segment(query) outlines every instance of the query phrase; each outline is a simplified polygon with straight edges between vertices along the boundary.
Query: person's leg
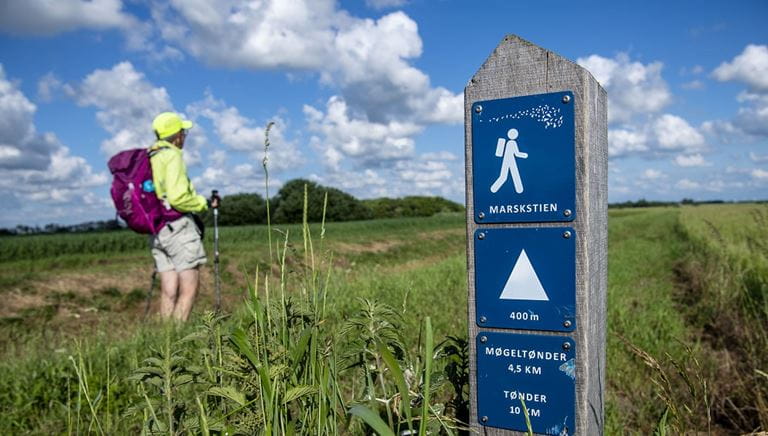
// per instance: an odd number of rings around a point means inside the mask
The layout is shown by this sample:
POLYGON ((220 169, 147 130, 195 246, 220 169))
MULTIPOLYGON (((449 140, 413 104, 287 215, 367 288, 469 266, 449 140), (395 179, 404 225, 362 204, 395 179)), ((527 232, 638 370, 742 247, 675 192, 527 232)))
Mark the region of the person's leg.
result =
POLYGON ((182 271, 179 274, 179 294, 173 312, 173 316, 177 319, 183 321, 187 320, 191 311, 197 292, 199 280, 199 271, 197 267, 182 271))
POLYGON ((168 318, 172 315, 179 296, 179 291, 180 274, 173 270, 171 271, 160 272, 161 284, 161 290, 160 313, 161 317, 168 318))

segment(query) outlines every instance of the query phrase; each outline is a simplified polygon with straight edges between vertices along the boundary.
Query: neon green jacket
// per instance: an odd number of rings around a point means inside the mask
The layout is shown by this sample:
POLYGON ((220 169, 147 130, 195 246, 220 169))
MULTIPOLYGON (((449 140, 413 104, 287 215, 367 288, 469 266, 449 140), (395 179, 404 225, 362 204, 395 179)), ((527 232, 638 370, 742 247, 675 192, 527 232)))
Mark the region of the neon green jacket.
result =
POLYGON ((150 158, 156 195, 161 199, 167 201, 173 209, 183 213, 188 212, 201 212, 208 209, 207 200, 202 195, 198 195, 188 177, 186 168, 182 156, 182 150, 167 141, 159 140, 149 150, 157 150, 163 147, 169 147, 153 154, 150 158))

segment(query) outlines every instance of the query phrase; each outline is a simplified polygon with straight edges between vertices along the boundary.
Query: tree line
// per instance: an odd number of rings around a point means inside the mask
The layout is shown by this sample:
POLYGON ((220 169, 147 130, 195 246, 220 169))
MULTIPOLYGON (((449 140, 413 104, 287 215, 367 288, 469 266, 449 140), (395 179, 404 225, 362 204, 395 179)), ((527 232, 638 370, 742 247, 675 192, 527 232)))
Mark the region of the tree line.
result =
MULTIPOLYGON (((304 193, 306 185, 307 197, 307 217, 309 222, 321 222, 323 215, 323 210, 326 192, 328 198, 324 217, 328 222, 405 217, 428 217, 438 213, 459 212, 464 211, 464 206, 441 197, 419 196, 410 196, 402 198, 383 198, 360 200, 338 189, 324 186, 305 179, 295 179, 286 183, 269 201, 271 222, 277 224, 302 222, 304 210, 304 193)), ((259 193, 238 193, 223 197, 219 213, 219 225, 229 226, 263 224, 267 224, 267 202, 259 193)), ((69 225, 48 224, 42 227, 21 225, 10 229, 0 228, 0 236, 54 233, 74 233, 117 230, 125 228, 124 224, 115 220, 106 220, 69 225)), ((206 224, 213 225, 213 215, 210 210, 202 218, 206 224)))
POLYGON ((41 226, 18 225, 14 228, 0 228, 0 236, 22 235, 33 234, 52 234, 75 233, 82 233, 100 231, 120 230, 124 228, 119 221, 115 219, 109 220, 90 221, 71 225, 64 225, 52 223, 41 226))
MULTIPOLYGON (((419 196, 410 196, 402 198, 383 198, 360 200, 351 195, 336 188, 327 187, 305 179, 294 179, 283 185, 276 195, 271 198, 269 204, 271 222, 276 223, 299 223, 303 220, 305 187, 307 195, 307 218, 309 222, 319 222, 323 219, 325 197, 327 193, 327 203, 325 207, 325 219, 330 222, 405 217, 427 217, 439 213, 460 212, 464 211, 464 206, 441 197, 419 196)), ((267 224, 267 206, 265 198, 256 193, 240 193, 223 197, 219 215, 219 224, 228 225, 267 224)), ((209 212, 203 219, 212 224, 212 216, 209 212)))

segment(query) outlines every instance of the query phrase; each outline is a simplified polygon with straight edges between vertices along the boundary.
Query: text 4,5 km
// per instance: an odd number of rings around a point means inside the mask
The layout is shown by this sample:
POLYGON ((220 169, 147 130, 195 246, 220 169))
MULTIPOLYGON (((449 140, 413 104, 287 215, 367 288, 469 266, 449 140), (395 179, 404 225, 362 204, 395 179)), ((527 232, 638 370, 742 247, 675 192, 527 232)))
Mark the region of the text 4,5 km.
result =
POLYGON ((507 369, 514 374, 521 374, 542 375, 542 368, 538 366, 523 365, 517 364, 510 364, 507 369))

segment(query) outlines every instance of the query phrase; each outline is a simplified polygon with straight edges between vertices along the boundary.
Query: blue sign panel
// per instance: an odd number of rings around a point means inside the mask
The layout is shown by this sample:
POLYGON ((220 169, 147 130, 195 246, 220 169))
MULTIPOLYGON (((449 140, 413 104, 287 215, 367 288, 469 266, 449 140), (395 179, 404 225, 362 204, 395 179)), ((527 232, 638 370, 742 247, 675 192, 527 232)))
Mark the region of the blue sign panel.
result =
POLYGON ((573 331, 576 323, 575 288, 575 231, 568 227, 541 227, 537 228, 500 228, 478 229, 474 236, 475 268, 475 292, 477 324, 482 327, 510 328, 528 330, 573 331))
POLYGON ((480 332, 477 337, 477 399, 478 421, 485 426, 521 431, 528 431, 525 416, 526 409, 533 433, 562 436, 575 434, 575 343, 573 339, 566 337, 490 332, 480 332))
POLYGON ((501 223, 571 221, 575 218, 575 154, 574 99, 572 91, 475 102, 472 108, 472 145, 473 189, 475 221, 479 223, 501 223))

